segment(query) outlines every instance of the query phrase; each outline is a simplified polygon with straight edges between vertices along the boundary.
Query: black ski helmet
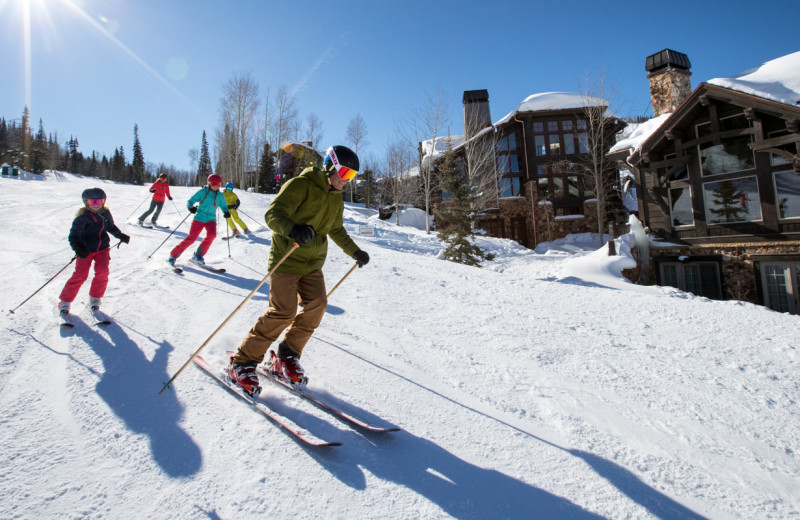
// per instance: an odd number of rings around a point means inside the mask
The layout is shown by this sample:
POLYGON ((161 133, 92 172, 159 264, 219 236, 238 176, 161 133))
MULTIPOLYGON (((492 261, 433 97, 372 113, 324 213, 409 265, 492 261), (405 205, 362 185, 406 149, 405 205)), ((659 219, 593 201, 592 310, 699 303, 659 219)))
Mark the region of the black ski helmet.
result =
POLYGON ((336 145, 329 147, 323 161, 323 168, 330 174, 334 172, 338 172, 341 167, 345 167, 358 172, 360 164, 357 154, 347 147, 340 145, 336 145))
POLYGON ((106 193, 102 189, 97 187, 87 189, 82 192, 82 200, 85 205, 87 200, 88 199, 106 199, 106 193))

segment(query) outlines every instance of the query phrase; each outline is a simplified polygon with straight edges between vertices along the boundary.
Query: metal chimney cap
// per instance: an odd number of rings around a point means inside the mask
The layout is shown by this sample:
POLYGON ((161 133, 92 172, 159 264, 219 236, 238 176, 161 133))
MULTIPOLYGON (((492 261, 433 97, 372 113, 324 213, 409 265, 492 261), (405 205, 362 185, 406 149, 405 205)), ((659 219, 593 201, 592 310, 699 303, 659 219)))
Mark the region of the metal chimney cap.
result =
POLYGON ((664 68, 670 67, 681 70, 690 70, 691 64, 687 55, 670 49, 665 49, 646 58, 646 70, 651 73, 664 68))
POLYGON ((488 103, 489 97, 488 90, 484 89, 476 90, 464 91, 462 101, 462 103, 467 103, 487 101, 488 103))

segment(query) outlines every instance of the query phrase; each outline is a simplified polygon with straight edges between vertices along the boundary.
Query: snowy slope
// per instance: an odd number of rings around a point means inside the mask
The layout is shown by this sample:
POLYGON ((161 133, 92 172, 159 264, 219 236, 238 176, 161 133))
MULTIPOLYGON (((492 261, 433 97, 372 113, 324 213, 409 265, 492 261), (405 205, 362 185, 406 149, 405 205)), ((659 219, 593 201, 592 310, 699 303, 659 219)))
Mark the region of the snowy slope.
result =
MULTIPOLYGON (((328 313, 302 358, 313 389, 338 399, 346 409, 379 423, 400 425, 404 430, 387 436, 362 433, 268 385, 262 397, 320 437, 342 440, 341 448, 305 449, 191 365, 176 380, 173 391, 157 392, 263 278, 271 232, 245 217, 255 234, 248 240, 215 241, 206 259, 229 270, 222 276, 189 267, 180 277, 164 264, 175 237, 153 254, 170 232, 133 226, 148 189, 58 173, 41 180, 2 179, 0 205, 8 225, 0 236, 2 315, 0 362, 0 518, 217 519, 304 517, 326 519, 654 518, 773 519, 800 518, 800 427, 797 334, 800 318, 741 303, 712 301, 668 288, 633 286, 619 276, 629 257, 607 258, 591 236, 577 236, 530 251, 506 240, 484 239, 498 259, 479 270, 438 259, 441 247, 433 234, 377 220, 372 211, 347 206, 345 224, 354 236, 360 224, 374 225, 375 238, 354 238, 372 257, 369 265, 354 272, 331 297, 328 313), (103 307, 118 323, 104 329, 92 325, 86 309, 88 281, 74 306, 82 322, 71 331, 58 330, 55 317, 56 299, 73 266, 12 314, 8 313, 70 261, 66 237, 83 188, 102 185, 115 219, 132 241, 112 251, 111 279, 103 307)), ((221 364, 266 307, 267 283, 212 340, 202 355, 221 364)), ((174 226, 186 215, 184 203, 196 188, 175 188, 160 221, 174 226)), ((333 245, 324 272, 330 288, 354 263, 333 245)), ((245 214, 260 221, 271 197, 239 192, 245 214)))

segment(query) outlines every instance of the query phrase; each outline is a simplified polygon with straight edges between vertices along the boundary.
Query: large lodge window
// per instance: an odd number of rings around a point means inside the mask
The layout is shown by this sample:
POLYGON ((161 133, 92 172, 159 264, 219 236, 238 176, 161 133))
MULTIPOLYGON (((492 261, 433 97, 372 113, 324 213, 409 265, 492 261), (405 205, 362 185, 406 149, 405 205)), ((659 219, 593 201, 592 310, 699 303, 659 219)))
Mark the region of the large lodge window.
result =
POLYGON ((498 140, 495 148, 496 154, 497 173, 499 180, 499 192, 501 198, 514 197, 521 196, 520 163, 516 141, 516 133, 512 132, 498 140))
POLYGON ((756 176, 750 176, 736 179, 717 182, 711 182, 703 184, 706 209, 706 219, 709 224, 721 224, 752 221, 760 221, 762 217, 760 199, 756 176))
POLYGON ((589 153, 588 135, 585 131, 588 123, 583 119, 578 120, 554 120, 533 122, 535 156, 555 156, 572 155, 576 153, 576 143, 578 153, 589 153))
MULTIPOLYGON (((712 137, 710 141, 706 139, 697 145, 698 159, 702 177, 709 179, 703 185, 706 220, 707 224, 725 224, 756 221, 762 221, 761 199, 756 176, 752 174, 755 167, 755 155, 748 145, 753 140, 753 136, 748 134, 731 136, 720 139, 714 137, 714 126, 710 120, 694 124, 697 138, 712 137), (751 174, 732 179, 729 174, 739 172, 751 174), (716 180, 711 177, 726 175, 716 180)), ((717 133, 748 129, 750 124, 744 115, 740 113, 720 118, 716 126, 717 133)))

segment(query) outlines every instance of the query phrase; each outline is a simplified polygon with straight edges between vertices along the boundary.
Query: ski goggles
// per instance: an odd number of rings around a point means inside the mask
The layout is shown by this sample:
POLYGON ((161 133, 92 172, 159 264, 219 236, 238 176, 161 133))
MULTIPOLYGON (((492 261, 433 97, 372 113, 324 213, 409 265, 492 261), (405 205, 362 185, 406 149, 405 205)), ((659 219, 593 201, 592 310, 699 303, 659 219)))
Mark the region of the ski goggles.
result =
POLYGON ((103 205, 105 201, 105 199, 99 198, 87 198, 85 202, 89 205, 103 205))
POLYGON ((209 186, 214 187, 220 187, 221 185, 221 183, 219 182, 211 182, 210 181, 209 186))
POLYGON ((328 157, 330 160, 329 164, 330 164, 332 168, 337 174, 341 180, 345 181, 349 181, 353 179, 358 173, 358 171, 345 166, 340 164, 336 155, 332 147, 331 149, 328 150, 328 157))

